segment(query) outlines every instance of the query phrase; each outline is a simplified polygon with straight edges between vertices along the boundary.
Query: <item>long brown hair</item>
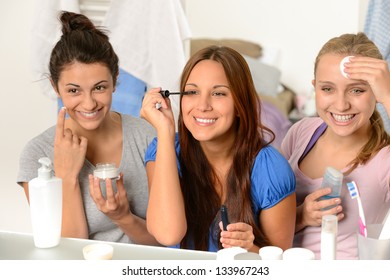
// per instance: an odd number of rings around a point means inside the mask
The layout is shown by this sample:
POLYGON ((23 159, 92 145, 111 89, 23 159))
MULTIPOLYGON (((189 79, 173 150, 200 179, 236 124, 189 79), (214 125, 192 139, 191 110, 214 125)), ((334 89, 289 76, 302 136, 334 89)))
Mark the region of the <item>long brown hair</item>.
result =
MULTIPOLYGON (((236 114, 236 138, 233 150, 233 162, 227 177, 227 187, 226 204, 229 209, 229 217, 232 221, 249 223, 252 227, 255 237, 254 244, 261 247, 269 244, 259 225, 252 210, 251 187, 251 170, 255 159, 261 148, 268 144, 264 139, 264 133, 271 133, 271 142, 274 138, 274 134, 260 122, 260 101, 255 89, 249 68, 244 58, 236 51, 228 47, 210 46, 199 51, 190 58, 183 71, 181 79, 180 90, 184 91, 185 85, 192 70, 201 60, 214 60, 223 66, 233 97, 236 114)), ((194 247, 199 250, 208 250, 208 245, 210 224, 218 234, 219 233, 218 220, 218 211, 221 205, 220 198, 214 186, 214 182, 218 179, 213 167, 208 161, 199 143, 191 134, 184 124, 182 114, 180 113, 178 124, 180 147, 181 185, 185 204, 187 224, 188 228, 186 235, 181 243, 181 247, 186 248, 194 247)))
MULTIPOLYGON (((363 33, 361 32, 355 34, 346 34, 330 39, 322 48, 318 54, 315 61, 314 76, 316 75, 317 66, 322 56, 329 53, 347 56, 362 56, 383 59, 383 58, 379 50, 373 42, 363 33)), ((378 111, 375 109, 371 117, 370 116, 371 130, 369 140, 362 148, 356 158, 349 163, 350 167, 345 174, 351 173, 358 165, 363 165, 368 161, 380 150, 384 147, 390 145, 390 136, 386 133, 382 119, 378 111)))

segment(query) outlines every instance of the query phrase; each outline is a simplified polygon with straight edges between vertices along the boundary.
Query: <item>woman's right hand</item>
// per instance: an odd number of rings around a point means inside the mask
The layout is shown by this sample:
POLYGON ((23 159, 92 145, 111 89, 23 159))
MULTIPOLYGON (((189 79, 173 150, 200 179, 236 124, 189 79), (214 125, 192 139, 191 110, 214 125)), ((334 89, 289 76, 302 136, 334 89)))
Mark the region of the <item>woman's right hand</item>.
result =
POLYGON ((87 149, 87 140, 85 137, 79 136, 75 134, 69 129, 65 129, 65 124, 66 108, 61 108, 58 115, 54 145, 54 169, 57 177, 64 179, 77 179, 80 171, 84 163, 87 149))
POLYGON ((145 94, 142 104, 142 107, 140 112, 140 116, 146 120, 152 125, 154 126, 157 131, 161 128, 167 127, 169 128, 173 128, 173 131, 175 131, 175 122, 169 98, 164 98, 160 93, 161 88, 153 88, 145 94))
POLYGON ((331 188, 321 188, 307 195, 303 203, 297 207, 296 232, 302 229, 307 226, 321 226, 322 222, 322 216, 327 215, 336 215, 339 221, 344 218, 344 214, 342 213, 341 198, 335 198, 324 200, 320 200, 321 197, 331 193, 331 188), (320 210, 330 206, 336 206, 332 208, 327 210, 320 210))

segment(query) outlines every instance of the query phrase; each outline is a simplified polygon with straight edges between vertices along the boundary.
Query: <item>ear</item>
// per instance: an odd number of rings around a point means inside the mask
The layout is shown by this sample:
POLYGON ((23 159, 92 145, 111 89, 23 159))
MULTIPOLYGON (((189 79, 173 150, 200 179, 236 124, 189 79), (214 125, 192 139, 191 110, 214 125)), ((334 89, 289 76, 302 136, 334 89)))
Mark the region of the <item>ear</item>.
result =
POLYGON ((51 78, 50 77, 50 82, 57 95, 58 99, 59 98, 61 97, 58 91, 58 87, 57 86, 51 78))
POLYGON ((115 93, 118 81, 119 73, 119 71, 115 78, 114 82, 113 93, 115 93))
POLYGON ((315 87, 316 81, 317 80, 313 79, 312 82, 313 87, 315 87))

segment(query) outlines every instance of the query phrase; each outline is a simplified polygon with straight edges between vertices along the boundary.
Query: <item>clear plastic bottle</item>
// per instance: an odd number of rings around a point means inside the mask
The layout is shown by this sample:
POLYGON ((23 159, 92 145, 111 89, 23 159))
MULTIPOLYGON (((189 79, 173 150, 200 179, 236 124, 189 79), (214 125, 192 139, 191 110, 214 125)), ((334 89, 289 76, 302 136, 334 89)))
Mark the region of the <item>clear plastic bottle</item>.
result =
POLYGON ((38 177, 29 181, 29 199, 32 227, 35 246, 39 248, 48 248, 56 246, 59 244, 61 236, 62 214, 62 179, 53 176, 51 160, 46 157, 40 158, 38 162, 43 165, 38 169, 38 177))
MULTIPOLYGON (((335 198, 340 197, 343 181, 343 173, 332 167, 327 167, 324 174, 322 183, 321 188, 330 188, 333 190, 330 194, 323 196, 320 198, 321 200, 335 198)), ((334 207, 335 206, 331 206, 323 209, 321 210, 326 210, 334 207)))

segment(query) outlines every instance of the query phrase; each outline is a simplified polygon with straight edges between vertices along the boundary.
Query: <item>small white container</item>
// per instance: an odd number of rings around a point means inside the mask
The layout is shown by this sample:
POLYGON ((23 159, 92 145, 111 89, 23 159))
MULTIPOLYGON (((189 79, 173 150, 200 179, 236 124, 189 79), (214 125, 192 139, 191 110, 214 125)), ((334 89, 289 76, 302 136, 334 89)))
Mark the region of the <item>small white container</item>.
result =
POLYGON ((259 249, 259 254, 262 260, 282 260, 283 253, 283 249, 279 248, 281 247, 273 246, 266 246, 259 249))
POLYGON ((111 260, 113 256, 113 248, 112 246, 108 244, 104 244, 96 243, 97 244, 92 244, 88 245, 83 248, 83 255, 85 260, 111 260))
POLYGON ((37 248, 48 248, 56 246, 59 244, 61 236, 62 214, 62 179, 53 176, 51 161, 49 158, 44 157, 39 159, 39 163, 41 163, 42 167, 38 169, 38 177, 29 181, 29 201, 34 243, 37 248))
POLYGON ((336 260, 337 245, 338 221, 336 216, 334 215, 324 215, 322 218, 321 241, 321 260, 336 260))
POLYGON ((230 248, 224 248, 217 251, 217 255, 216 259, 222 261, 234 260, 236 255, 243 253, 247 253, 248 252, 246 249, 239 247, 232 247, 230 248))
POLYGON ((97 177, 102 180, 108 179, 112 179, 116 180, 120 177, 118 168, 116 168, 115 164, 111 163, 100 163, 96 165, 96 169, 94 171, 94 176, 97 177))
POLYGON ((315 260, 315 254, 311 250, 304 248, 297 247, 293 247, 288 249, 283 252, 283 260, 291 260, 295 261, 308 260, 315 260))

